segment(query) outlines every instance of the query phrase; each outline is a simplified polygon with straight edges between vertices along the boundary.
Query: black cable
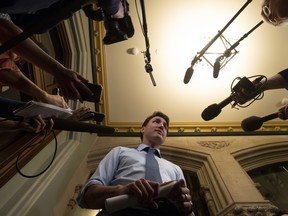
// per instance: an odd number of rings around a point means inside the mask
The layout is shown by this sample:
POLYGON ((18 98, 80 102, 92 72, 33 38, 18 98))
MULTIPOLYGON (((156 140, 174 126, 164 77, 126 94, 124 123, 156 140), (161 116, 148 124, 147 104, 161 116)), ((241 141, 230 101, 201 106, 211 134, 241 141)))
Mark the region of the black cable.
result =
POLYGON ((46 168, 37 174, 33 175, 27 175, 22 172, 19 167, 19 163, 18 165, 21 156, 26 150, 35 146, 36 145, 40 144, 45 140, 47 133, 47 131, 45 134, 42 140, 35 144, 30 145, 23 149, 18 155, 16 161, 16 169, 19 174, 24 177, 29 178, 33 178, 37 177, 41 175, 49 169, 54 161, 55 157, 56 157, 57 149, 57 140, 56 135, 54 131, 55 130, 50 131, 52 132, 54 137, 55 143, 55 147, 54 151, 53 156, 50 162, 46 168))
MULTIPOLYGON (((258 87, 257 85, 257 91, 258 93, 250 99, 248 99, 252 101, 246 105, 240 105, 237 100, 236 103, 232 104, 232 107, 236 108, 236 106, 240 107, 241 108, 245 108, 249 106, 254 102, 257 100, 261 100, 264 96, 264 91, 262 90, 264 87, 267 81, 267 77, 263 75, 253 75, 255 76, 246 77, 249 79, 257 78, 255 80, 259 79, 260 80, 264 79, 264 81, 261 85, 260 82, 258 87)), ((238 80, 240 81, 242 79, 241 77, 237 77, 232 81, 231 86, 231 95, 235 94, 234 85, 235 81, 238 80)), ((254 94, 254 92, 253 92, 249 94, 254 94)), ((247 95, 246 96, 247 98, 247 95)))

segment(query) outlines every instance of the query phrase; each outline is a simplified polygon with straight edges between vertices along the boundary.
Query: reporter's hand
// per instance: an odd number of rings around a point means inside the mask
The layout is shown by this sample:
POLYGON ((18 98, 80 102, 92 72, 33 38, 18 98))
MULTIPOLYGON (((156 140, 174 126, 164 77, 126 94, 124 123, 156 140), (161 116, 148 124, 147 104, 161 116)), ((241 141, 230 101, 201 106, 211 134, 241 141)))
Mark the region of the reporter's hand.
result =
POLYGON ((49 94, 48 93, 42 98, 38 98, 39 100, 40 101, 44 103, 50 104, 61 107, 61 108, 65 108, 65 109, 69 108, 68 104, 67 103, 64 98, 65 97, 63 97, 59 95, 55 95, 49 94))
POLYGON ((77 121, 83 121, 88 120, 94 117, 94 113, 90 112, 91 109, 90 108, 86 106, 83 106, 78 109, 72 111, 72 115, 69 118, 69 119, 77 121))
POLYGON ((286 105, 284 106, 278 110, 279 118, 283 120, 287 120, 288 118, 288 105, 286 105))
POLYGON ((79 89, 81 89, 88 94, 93 95, 93 93, 84 83, 89 81, 76 72, 64 67, 60 69, 59 70, 59 71, 53 73, 54 77, 60 88, 65 98, 73 100, 77 100, 77 99, 83 102, 83 100, 78 90, 79 89))
POLYGON ((18 129, 26 131, 32 133, 39 133, 45 130, 48 132, 53 129, 54 123, 52 119, 50 119, 45 122, 41 116, 39 115, 31 119, 31 123, 25 122, 19 122, 18 126, 18 129))

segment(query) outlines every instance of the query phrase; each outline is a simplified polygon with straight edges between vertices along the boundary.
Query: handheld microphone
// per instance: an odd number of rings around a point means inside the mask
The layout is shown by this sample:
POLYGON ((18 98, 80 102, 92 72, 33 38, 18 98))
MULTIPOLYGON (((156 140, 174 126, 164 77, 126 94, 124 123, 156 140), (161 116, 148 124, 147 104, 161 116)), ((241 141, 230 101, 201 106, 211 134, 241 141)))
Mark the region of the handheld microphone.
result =
POLYGON ((68 119, 53 118, 54 124, 53 129, 59 130, 70 131, 84 132, 97 133, 114 133, 115 131, 116 130, 112 127, 93 124, 80 122, 68 119))
POLYGON ((279 116, 278 112, 276 112, 263 117, 253 116, 247 118, 242 121, 241 124, 242 129, 246 132, 251 132, 256 130, 260 128, 263 124, 265 122, 279 117, 279 116))
POLYGON ((233 101, 232 108, 236 107, 237 106, 242 107, 246 107, 248 106, 256 100, 258 100, 262 98, 263 97, 263 93, 262 89, 267 80, 265 76, 260 75, 259 77, 252 82, 247 78, 246 77, 234 79, 233 84, 236 79, 240 79, 238 83, 231 89, 231 93, 230 96, 218 104, 213 104, 209 106, 202 112, 201 117, 206 121, 212 120, 214 118, 219 115, 223 107, 224 107, 233 101), (263 85, 259 82, 265 77, 266 80, 263 85), (253 101, 248 104, 247 106, 242 105, 251 100, 253 101))
POLYGON ((204 109, 202 113, 201 112, 201 117, 206 121, 212 120, 214 118, 219 115, 222 110, 222 108, 229 104, 229 103, 233 101, 232 97, 230 96, 218 104, 213 104, 204 109))

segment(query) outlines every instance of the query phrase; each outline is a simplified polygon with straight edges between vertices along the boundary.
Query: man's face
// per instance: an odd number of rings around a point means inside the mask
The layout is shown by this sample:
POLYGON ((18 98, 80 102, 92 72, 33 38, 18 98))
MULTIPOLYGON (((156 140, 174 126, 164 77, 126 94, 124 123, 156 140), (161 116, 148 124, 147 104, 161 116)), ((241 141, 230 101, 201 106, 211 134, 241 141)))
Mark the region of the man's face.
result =
POLYGON ((147 125, 142 127, 141 130, 142 135, 143 133, 143 141, 145 144, 160 145, 165 141, 167 134, 167 132, 168 128, 167 123, 163 118, 156 116, 149 121, 147 125))
POLYGON ((262 15, 265 19, 267 21, 272 24, 276 26, 284 24, 288 22, 288 0, 266 0, 262 7, 262 15))

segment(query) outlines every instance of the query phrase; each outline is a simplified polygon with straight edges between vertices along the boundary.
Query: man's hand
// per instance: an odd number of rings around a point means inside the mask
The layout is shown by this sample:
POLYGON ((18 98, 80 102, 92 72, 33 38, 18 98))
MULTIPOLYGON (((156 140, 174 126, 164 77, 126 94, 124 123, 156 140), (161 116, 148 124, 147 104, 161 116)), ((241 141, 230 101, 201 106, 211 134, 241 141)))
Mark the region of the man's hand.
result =
POLYGON ((173 188, 168 197, 171 201, 173 201, 178 208, 179 212, 184 215, 192 215, 193 205, 191 197, 190 191, 187 187, 184 180, 182 179, 180 180, 174 184, 173 188))
POLYGON ((130 194, 134 196, 138 199, 139 203, 151 208, 158 208, 158 206, 156 202, 154 200, 159 194, 159 192, 160 184, 158 183, 143 179, 141 179, 124 186, 124 190, 127 190, 122 194, 128 193, 126 194, 130 194))

